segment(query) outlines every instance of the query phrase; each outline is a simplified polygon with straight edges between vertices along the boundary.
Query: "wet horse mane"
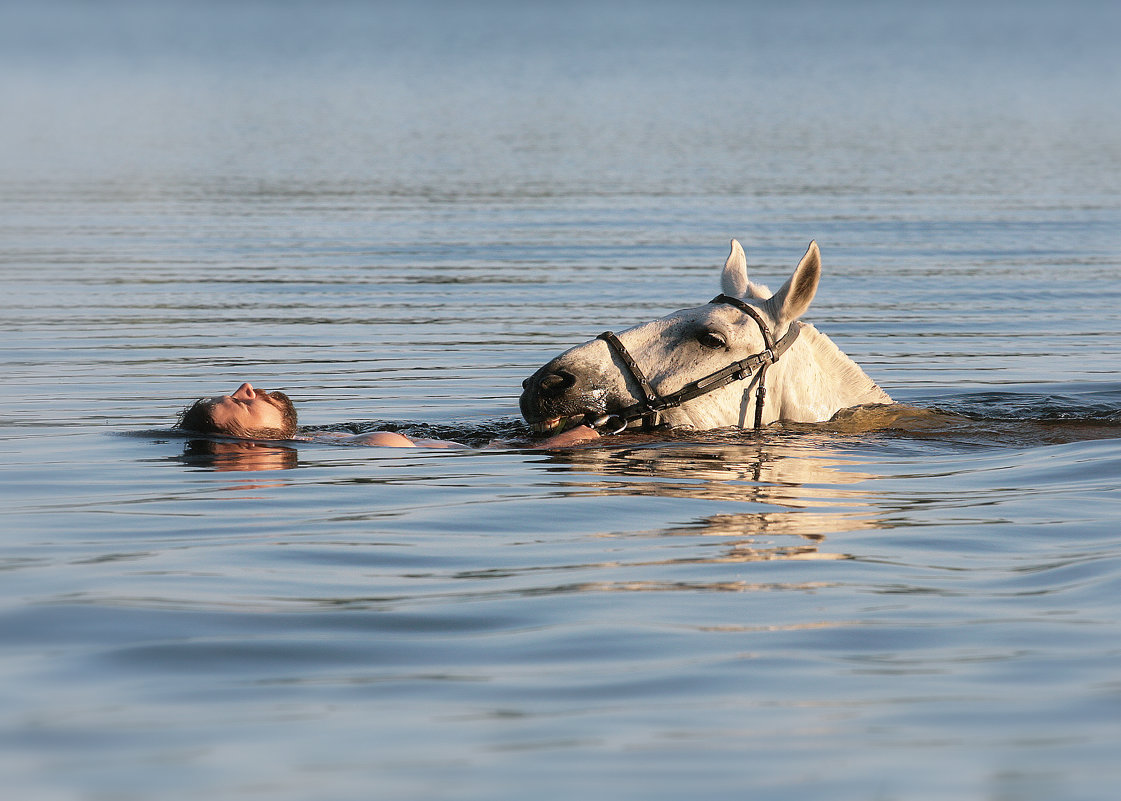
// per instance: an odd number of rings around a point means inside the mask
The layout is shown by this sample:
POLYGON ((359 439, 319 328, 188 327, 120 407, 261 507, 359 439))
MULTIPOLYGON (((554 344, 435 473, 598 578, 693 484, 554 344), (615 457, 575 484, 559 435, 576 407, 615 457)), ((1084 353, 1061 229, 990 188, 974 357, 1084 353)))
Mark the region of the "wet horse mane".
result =
POLYGON ((857 363, 846 354, 825 334, 819 331, 814 325, 803 322, 799 339, 805 341, 817 359, 819 368, 827 374, 834 376, 839 386, 859 392, 882 391, 857 363))
MULTIPOLYGON (((846 354, 827 336, 810 323, 802 322, 802 330, 799 337, 804 338, 819 361, 821 367, 829 374, 836 376, 839 387, 852 388, 860 392, 880 389, 858 364, 846 354)), ((773 294, 768 286, 748 281, 745 296, 762 301, 768 306, 766 302, 772 298, 773 294)), ((773 319, 776 310, 769 309, 773 319)))

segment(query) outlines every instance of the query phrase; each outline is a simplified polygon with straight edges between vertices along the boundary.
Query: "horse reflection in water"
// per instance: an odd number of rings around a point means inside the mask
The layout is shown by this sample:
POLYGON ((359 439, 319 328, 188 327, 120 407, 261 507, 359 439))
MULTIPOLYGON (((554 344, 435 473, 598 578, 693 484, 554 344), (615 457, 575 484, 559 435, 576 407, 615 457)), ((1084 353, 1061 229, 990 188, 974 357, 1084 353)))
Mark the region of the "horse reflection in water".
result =
POLYGON ((689 556, 673 562, 739 562, 784 559, 846 559, 846 554, 821 550, 827 536, 877 527, 881 524, 861 485, 875 476, 859 469, 861 462, 830 448, 822 437, 778 433, 755 441, 729 442, 672 439, 668 441, 627 442, 647 438, 623 434, 612 448, 608 439, 601 447, 571 450, 552 457, 571 471, 596 477, 568 479, 567 487, 583 488, 588 494, 616 495, 620 493, 729 502, 746 506, 746 511, 714 514, 684 525, 627 535, 711 537, 722 539, 718 555, 689 556))

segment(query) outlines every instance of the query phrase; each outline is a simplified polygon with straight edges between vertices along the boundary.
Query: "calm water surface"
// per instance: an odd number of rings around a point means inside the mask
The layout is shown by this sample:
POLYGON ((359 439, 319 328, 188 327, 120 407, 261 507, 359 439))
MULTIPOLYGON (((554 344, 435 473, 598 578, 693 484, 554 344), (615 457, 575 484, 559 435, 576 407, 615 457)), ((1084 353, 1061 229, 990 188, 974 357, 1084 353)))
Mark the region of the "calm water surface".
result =
POLYGON ((1121 378, 1121 58, 1121 10, 1114 3, 554 3, 128 3, 0 3, 0 494, 0 777, 18 799, 735 799, 1112 799, 1121 780, 1121 378), (823 250, 825 278, 809 316, 896 398, 928 412, 769 431, 630 436, 563 453, 478 445, 525 435, 515 407, 521 379, 568 345, 711 298, 732 235, 743 241, 754 278, 778 285, 814 237, 823 250), (169 427, 191 398, 230 391, 243 380, 291 394, 307 428, 359 431, 385 425, 464 440, 476 448, 410 451, 297 443, 245 446, 188 441, 169 427))

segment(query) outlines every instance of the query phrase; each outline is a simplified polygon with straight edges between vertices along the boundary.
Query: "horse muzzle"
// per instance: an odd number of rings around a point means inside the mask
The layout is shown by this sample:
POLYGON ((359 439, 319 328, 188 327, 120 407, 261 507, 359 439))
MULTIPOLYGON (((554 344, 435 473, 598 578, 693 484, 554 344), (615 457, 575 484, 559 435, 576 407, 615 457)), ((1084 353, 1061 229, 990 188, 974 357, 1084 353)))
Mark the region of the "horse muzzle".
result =
POLYGON ((555 360, 537 371, 523 382, 523 392, 518 403, 523 417, 537 433, 556 434, 578 425, 587 425, 604 433, 613 433, 619 426, 619 421, 609 413, 604 402, 608 391, 590 385, 555 360))

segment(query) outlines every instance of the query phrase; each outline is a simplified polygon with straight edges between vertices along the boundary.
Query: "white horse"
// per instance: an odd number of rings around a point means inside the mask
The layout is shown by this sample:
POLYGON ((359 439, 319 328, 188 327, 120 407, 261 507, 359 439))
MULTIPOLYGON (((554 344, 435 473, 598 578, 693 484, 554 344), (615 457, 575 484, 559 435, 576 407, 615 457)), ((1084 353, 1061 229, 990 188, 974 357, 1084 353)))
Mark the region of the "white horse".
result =
POLYGON ((892 403, 892 399, 826 336, 799 319, 811 305, 820 279, 820 253, 813 241, 790 278, 775 294, 748 279, 745 252, 734 238, 721 276, 722 294, 708 304, 683 310, 615 334, 609 332, 561 354, 524 381, 520 405, 523 416, 537 431, 552 433, 580 423, 618 432, 628 427, 664 425, 705 429, 733 426, 758 427, 779 421, 816 422, 828 420, 840 410, 859 405, 892 403))

